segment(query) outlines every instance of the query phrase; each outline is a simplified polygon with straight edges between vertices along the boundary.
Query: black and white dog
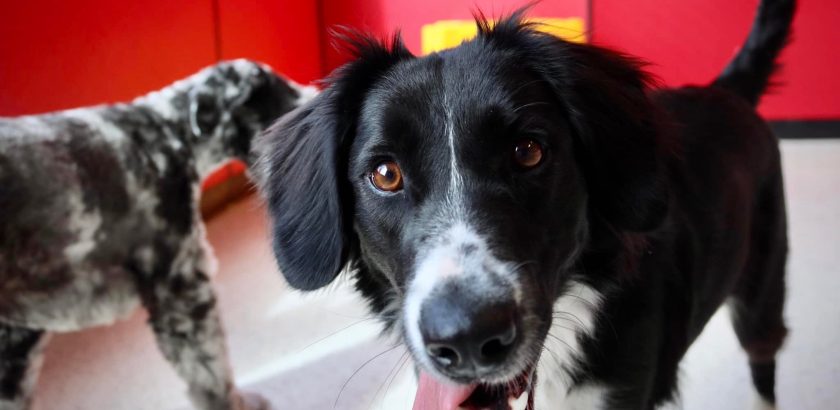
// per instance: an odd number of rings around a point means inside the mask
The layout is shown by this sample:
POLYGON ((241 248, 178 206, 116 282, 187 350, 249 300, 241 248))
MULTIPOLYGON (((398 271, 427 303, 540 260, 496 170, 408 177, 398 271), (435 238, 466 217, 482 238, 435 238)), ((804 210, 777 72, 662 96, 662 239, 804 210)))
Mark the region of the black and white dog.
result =
POLYGON ((271 127, 254 145, 260 157, 255 169, 271 214, 275 254, 290 285, 306 290, 324 287, 345 267, 354 274, 357 287, 388 326, 401 334, 420 370, 420 385, 414 408, 651 409, 675 397, 679 360, 723 301, 730 305, 738 338, 748 354, 755 386, 766 404, 774 402, 774 360, 787 332, 782 317, 786 247, 786 219, 778 143, 754 108, 768 85, 778 54, 787 41, 795 7, 794 0, 764 0, 745 46, 711 85, 654 90, 636 59, 598 47, 571 43, 541 33, 522 19, 522 11, 494 24, 478 18, 478 37, 453 49, 416 59, 396 37, 389 46, 361 36, 352 41, 359 57, 336 72, 329 87, 314 100, 271 127))
POLYGON ((27 408, 48 332, 71 331, 112 322, 128 313, 141 303, 150 313, 149 321, 163 353, 187 383, 192 402, 200 409, 240 409, 265 407, 261 398, 243 395, 235 390, 227 360, 224 337, 208 276, 214 272, 212 251, 207 246, 204 227, 197 209, 200 180, 229 158, 248 160, 252 138, 279 116, 308 100, 314 90, 281 78, 266 67, 244 59, 216 64, 186 79, 129 103, 71 110, 42 115, 0 119, 0 337, 0 410, 27 408))

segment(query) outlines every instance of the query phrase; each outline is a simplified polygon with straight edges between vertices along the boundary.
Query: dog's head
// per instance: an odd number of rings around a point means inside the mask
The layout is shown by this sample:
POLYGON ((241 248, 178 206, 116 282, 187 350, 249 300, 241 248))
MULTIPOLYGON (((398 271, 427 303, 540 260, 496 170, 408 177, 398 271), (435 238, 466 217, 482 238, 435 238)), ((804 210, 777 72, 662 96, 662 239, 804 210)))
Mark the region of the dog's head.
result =
POLYGON ((475 399, 485 403, 492 394, 507 396, 538 360, 552 320, 552 305, 567 291, 593 222, 618 232, 644 232, 660 224, 666 209, 666 196, 660 180, 655 112, 646 94, 646 78, 635 61, 604 49, 562 41, 521 22, 519 13, 493 26, 480 19, 478 37, 454 49, 416 59, 396 39, 388 46, 364 38, 354 41, 358 58, 336 72, 329 87, 310 103, 281 120, 265 133, 259 144, 261 183, 273 223, 274 248, 281 270, 291 285, 307 291, 328 285, 345 266, 356 273, 357 286, 390 324, 398 327, 422 371, 431 378, 474 387, 476 383, 504 386, 475 399))
POLYGON ((195 145, 219 158, 237 158, 250 164, 251 143, 256 135, 279 117, 294 108, 309 95, 302 95, 312 91, 278 75, 266 66, 249 60, 241 59, 218 63, 209 67, 187 80, 188 86, 186 93, 185 116, 189 132, 195 145))

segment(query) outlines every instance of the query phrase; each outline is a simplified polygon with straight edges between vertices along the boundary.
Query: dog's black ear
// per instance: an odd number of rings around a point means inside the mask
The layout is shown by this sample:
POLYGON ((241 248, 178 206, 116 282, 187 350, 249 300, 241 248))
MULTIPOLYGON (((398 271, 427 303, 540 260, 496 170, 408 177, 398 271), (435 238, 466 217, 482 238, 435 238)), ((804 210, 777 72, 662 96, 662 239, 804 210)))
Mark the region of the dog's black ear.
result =
POLYGON ((651 230, 661 223, 667 212, 668 195, 661 168, 662 132, 661 115, 648 96, 649 77, 641 70, 639 61, 615 52, 594 46, 569 42, 537 31, 535 24, 522 22, 527 7, 492 26, 479 15, 478 24, 481 37, 501 47, 510 49, 531 64, 531 69, 546 81, 564 108, 575 133, 575 145, 587 183, 591 207, 617 229, 637 232, 651 230))
POLYGON ((368 89, 395 63, 411 56, 397 36, 390 46, 363 36, 345 37, 357 59, 335 71, 325 90, 308 103, 283 117, 261 135, 255 143, 256 165, 254 169, 257 182, 267 202, 269 214, 272 221, 273 250, 281 270, 290 285, 298 289, 313 290, 329 284, 347 263, 353 249, 352 214, 352 200, 347 174, 347 152, 355 134, 360 110, 368 89))
POLYGON ((554 57, 546 68, 560 101, 566 105, 569 119, 576 134, 577 155, 581 160, 593 208, 615 227, 623 230, 639 232, 654 229, 661 223, 667 213, 668 195, 662 164, 663 132, 662 116, 648 96, 648 76, 641 70, 639 61, 605 49, 555 40, 554 57))

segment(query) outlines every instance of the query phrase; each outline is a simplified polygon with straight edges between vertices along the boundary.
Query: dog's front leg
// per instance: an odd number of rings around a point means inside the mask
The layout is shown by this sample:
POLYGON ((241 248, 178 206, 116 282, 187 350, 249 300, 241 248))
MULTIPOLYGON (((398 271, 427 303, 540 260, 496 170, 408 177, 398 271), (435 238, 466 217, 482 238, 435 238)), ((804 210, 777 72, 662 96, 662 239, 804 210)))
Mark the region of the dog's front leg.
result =
POLYGON ((180 376, 187 382, 191 399, 196 408, 203 410, 244 410, 267 409, 269 405, 261 398, 254 395, 246 395, 237 391, 233 383, 223 331, 216 305, 216 299, 207 274, 199 268, 203 263, 185 262, 175 266, 170 275, 155 275, 142 285, 143 302, 150 314, 149 322, 156 336, 159 347, 165 356, 173 365, 180 376))
POLYGON ((31 401, 31 392, 36 381, 43 355, 42 351, 47 339, 43 331, 11 326, 0 324, 0 410, 20 410, 29 408, 31 401))

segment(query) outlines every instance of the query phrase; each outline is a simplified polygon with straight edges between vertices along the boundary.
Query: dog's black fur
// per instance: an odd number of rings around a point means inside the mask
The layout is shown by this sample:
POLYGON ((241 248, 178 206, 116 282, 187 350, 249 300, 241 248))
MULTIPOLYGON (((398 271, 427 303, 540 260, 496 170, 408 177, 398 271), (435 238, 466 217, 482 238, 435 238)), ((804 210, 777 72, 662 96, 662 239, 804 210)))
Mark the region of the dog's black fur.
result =
MULTIPOLYGON (((292 286, 309 291, 327 285, 346 266, 355 274, 357 288, 369 299, 373 310, 403 334, 422 370, 462 383, 503 381, 538 361, 552 322, 552 304, 561 299, 573 283, 581 283, 598 294, 594 328, 574 334, 580 350, 563 366, 569 393, 583 386, 602 386, 604 407, 649 409, 674 397, 679 361, 719 305, 729 302, 738 339, 748 353, 756 387, 765 401, 774 402, 775 356, 787 334, 782 315, 787 244, 785 208, 778 142, 754 108, 774 72, 776 57, 787 41, 795 6, 794 0, 764 0, 746 45, 712 85, 656 90, 636 59, 600 47, 571 43, 538 32, 517 13, 492 26, 480 17, 478 37, 456 48, 421 58, 414 58, 396 37, 389 46, 363 37, 350 40, 359 57, 336 72, 329 87, 311 103, 271 127, 257 146, 261 187, 273 218, 274 248, 282 272, 292 286), (446 230, 460 218, 486 239, 492 260, 514 263, 512 283, 475 290, 470 282, 444 281, 429 294, 446 303, 459 298, 478 305, 495 292, 520 288, 525 295, 518 309, 520 336, 509 360, 493 376, 477 373, 465 378, 430 364, 423 347, 410 337, 417 324, 406 320, 413 287, 430 250, 447 244, 446 230), (381 161, 395 161, 403 171, 405 188, 395 193, 378 192, 370 185, 369 174, 381 161), (511 165, 511 146, 523 136, 545 146, 545 158, 540 166, 525 172, 511 165), (455 219, 448 193, 457 187, 465 211, 455 219)), ((471 250, 458 253, 464 261, 471 250)))

